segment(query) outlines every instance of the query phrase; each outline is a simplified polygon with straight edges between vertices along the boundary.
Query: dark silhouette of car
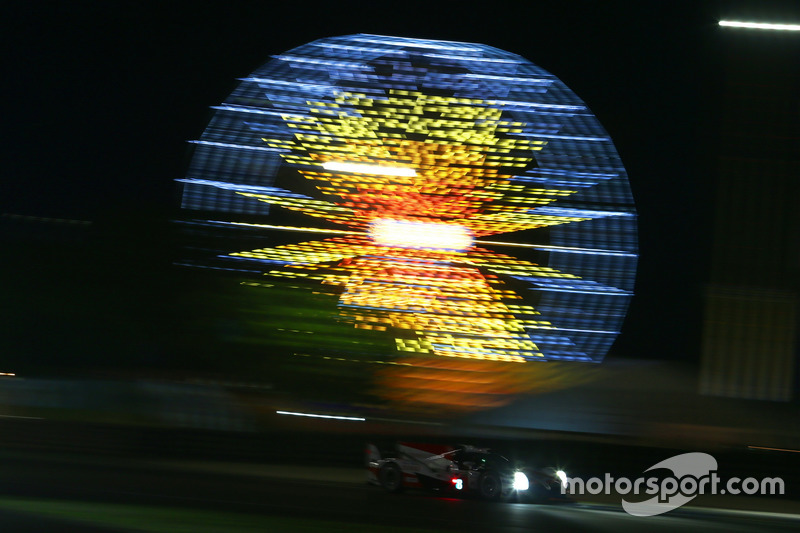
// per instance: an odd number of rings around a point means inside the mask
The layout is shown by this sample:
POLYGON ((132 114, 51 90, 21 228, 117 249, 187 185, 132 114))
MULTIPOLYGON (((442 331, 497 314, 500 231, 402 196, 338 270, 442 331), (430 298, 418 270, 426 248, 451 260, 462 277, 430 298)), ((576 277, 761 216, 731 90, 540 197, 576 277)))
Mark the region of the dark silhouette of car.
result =
POLYGON ((374 444, 367 445, 366 456, 369 482, 380 486, 390 492, 399 492, 405 489, 428 489, 456 495, 476 495, 487 500, 500 500, 516 496, 534 500, 565 499, 560 487, 566 478, 565 472, 549 467, 538 469, 517 467, 502 455, 491 452, 487 449, 464 445, 460 446, 399 442, 394 451, 382 455, 374 444))

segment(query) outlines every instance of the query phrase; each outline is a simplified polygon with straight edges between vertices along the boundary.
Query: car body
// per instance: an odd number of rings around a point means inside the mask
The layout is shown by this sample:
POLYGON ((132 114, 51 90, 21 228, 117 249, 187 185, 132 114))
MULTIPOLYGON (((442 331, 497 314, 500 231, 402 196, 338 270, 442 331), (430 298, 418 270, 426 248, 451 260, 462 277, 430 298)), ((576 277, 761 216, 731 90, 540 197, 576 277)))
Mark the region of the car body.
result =
POLYGON ((368 482, 381 486, 389 492, 399 492, 405 489, 425 489, 443 492, 453 495, 475 495, 488 500, 498 500, 513 497, 532 500, 565 499, 560 487, 566 478, 565 472, 552 468, 537 469, 517 467, 504 457, 487 449, 464 445, 460 446, 399 442, 394 451, 382 456, 377 447, 371 444, 367 446, 366 456, 368 482))

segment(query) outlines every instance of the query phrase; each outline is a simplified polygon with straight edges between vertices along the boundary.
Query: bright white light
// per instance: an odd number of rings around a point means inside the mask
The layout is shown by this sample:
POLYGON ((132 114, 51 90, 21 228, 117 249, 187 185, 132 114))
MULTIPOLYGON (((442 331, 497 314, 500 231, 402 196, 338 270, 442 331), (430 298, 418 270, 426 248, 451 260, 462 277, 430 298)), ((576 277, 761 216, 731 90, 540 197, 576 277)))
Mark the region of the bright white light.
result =
POLYGON ((737 21, 729 21, 723 20, 718 22, 720 26, 756 29, 791 31, 800 31, 800 24, 790 24, 768 23, 747 22, 737 21))
POLYGON ((528 490, 529 486, 529 482, 527 476, 522 472, 515 472, 514 474, 513 489, 520 491, 528 490))
POLYGON ((414 168, 386 166, 369 164, 329 161, 322 164, 323 168, 327 170, 349 172, 374 175, 397 176, 412 177, 417 175, 414 168))
POLYGON ((455 224, 430 223, 385 219, 378 219, 372 222, 370 229, 370 236, 378 245, 408 248, 463 251, 471 247, 473 242, 472 234, 468 228, 455 224))
POLYGON ((567 487, 567 477, 566 473, 562 470, 557 470, 556 475, 561 481, 562 487, 567 487))
POLYGON ((276 411, 277 414, 298 416, 315 418, 330 419, 340 420, 359 421, 365 421, 365 418, 357 417, 336 416, 332 415, 326 415, 306 413, 296 412, 276 411))

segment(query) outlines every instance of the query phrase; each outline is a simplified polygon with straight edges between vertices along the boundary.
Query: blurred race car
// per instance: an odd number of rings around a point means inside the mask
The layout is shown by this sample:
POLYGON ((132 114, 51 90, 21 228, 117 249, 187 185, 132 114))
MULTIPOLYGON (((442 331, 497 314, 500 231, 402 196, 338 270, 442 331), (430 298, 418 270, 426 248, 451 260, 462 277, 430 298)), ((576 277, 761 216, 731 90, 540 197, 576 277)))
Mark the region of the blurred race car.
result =
POLYGON ((454 446, 432 444, 406 443, 402 442, 396 445, 396 450, 382 457, 377 447, 372 444, 367 445, 366 458, 369 482, 380 486, 390 492, 399 492, 407 488, 417 488, 442 491, 452 494, 473 494, 488 500, 498 500, 516 496, 534 500, 566 500, 561 490, 562 484, 566 483, 567 475, 562 471, 554 468, 534 469, 514 466, 508 459, 487 449, 470 446, 454 446))

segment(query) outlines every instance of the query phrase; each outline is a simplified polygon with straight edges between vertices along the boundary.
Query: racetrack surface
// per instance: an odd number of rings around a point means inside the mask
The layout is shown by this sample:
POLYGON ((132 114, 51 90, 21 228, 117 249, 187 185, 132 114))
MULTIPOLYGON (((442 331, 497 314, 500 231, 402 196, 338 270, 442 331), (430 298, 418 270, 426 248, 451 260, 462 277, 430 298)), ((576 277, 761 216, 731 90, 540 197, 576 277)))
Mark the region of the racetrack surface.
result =
MULTIPOLYGON (((797 531, 800 527, 800 505, 792 501, 754 499, 749 507, 772 506, 768 511, 736 511, 698 507, 681 508, 661 516, 641 518, 628 515, 611 501, 557 505, 542 505, 526 503, 493 503, 470 499, 445 498, 425 493, 388 494, 376 487, 368 486, 361 469, 200 461, 154 460, 45 453, 26 453, 0 450, 0 519, 4 525, 2 531, 71 531, 75 521, 60 522, 53 528, 53 519, 36 514, 20 514, 12 505, 19 499, 53 502, 81 502, 101 507, 109 504, 170 510, 183 513, 216 511, 244 516, 281 517, 282 530, 352 530, 354 524, 367 528, 416 531, 642 531, 671 532, 676 530, 749 532, 766 531, 797 531)), ((156 529, 132 528, 106 523, 82 531, 160 531, 156 529)), ((252 530, 229 525, 218 530, 231 532, 252 530)), ((92 512, 84 512, 84 520, 93 521, 92 512)))

